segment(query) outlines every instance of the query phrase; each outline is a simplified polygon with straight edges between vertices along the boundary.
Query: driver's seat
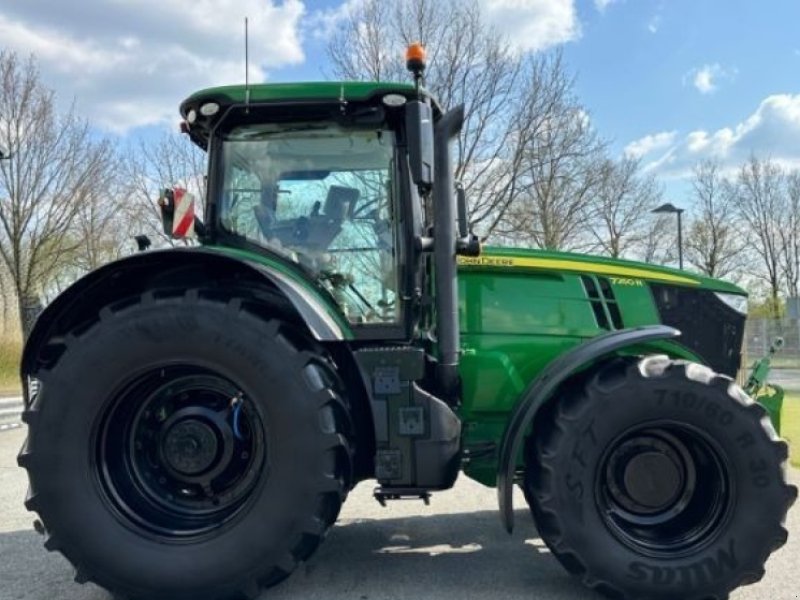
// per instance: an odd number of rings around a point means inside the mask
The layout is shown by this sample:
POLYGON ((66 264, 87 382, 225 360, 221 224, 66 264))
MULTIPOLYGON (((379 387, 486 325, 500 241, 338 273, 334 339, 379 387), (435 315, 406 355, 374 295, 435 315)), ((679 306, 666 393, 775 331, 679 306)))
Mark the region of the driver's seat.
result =
POLYGON ((359 189, 354 188, 332 185, 328 191, 323 209, 323 216, 330 222, 337 222, 340 224, 345 220, 351 218, 355 207, 360 195, 359 189))
POLYGON ((326 250, 341 231, 344 221, 351 218, 360 194, 359 189, 334 185, 329 188, 322 211, 320 213, 318 204, 306 222, 308 230, 307 234, 304 238, 303 244, 311 249, 322 251, 326 250))

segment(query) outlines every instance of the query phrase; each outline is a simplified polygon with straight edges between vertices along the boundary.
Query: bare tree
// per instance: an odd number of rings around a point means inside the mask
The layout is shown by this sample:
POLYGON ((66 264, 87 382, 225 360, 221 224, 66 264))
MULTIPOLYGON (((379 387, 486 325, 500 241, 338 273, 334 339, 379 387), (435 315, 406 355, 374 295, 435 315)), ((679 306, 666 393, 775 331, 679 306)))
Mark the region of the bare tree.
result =
POLYGON ((183 187, 195 194, 198 200, 197 212, 201 212, 205 185, 206 158, 204 153, 185 136, 177 133, 166 133, 154 141, 142 141, 128 149, 123 170, 125 193, 127 197, 126 210, 128 220, 135 229, 129 229, 130 235, 144 233, 153 236, 156 242, 162 245, 173 245, 174 241, 163 232, 157 200, 163 188, 178 186, 183 187))
POLYGON ((706 160, 695 167, 692 183, 695 209, 694 217, 689 226, 685 244, 687 261, 702 273, 710 277, 720 278, 739 275, 743 266, 746 246, 736 213, 733 196, 730 185, 724 180, 719 171, 719 164, 706 160))
MULTIPOLYGON (((408 81, 400 49, 410 41, 421 41, 430 50, 425 85, 445 108, 463 104, 465 108, 465 122, 456 144, 456 177, 460 179, 470 200, 470 221, 484 236, 489 234, 514 194, 511 172, 519 163, 519 126, 514 117, 523 95, 530 99, 523 78, 541 88, 545 80, 544 58, 531 59, 528 65, 513 53, 500 35, 487 25, 477 2, 473 0, 447 0, 440 2, 425 0, 402 0, 395 4, 372 0, 367 0, 354 8, 329 44, 328 53, 334 66, 334 75, 341 78, 408 81)), ((560 62, 549 65, 552 71, 560 74, 560 62)))
POLYGON ((600 162, 600 176, 596 191, 591 201, 591 219, 588 226, 594 242, 593 250, 617 258, 629 253, 636 248, 644 233, 645 225, 649 218, 650 209, 660 201, 662 193, 654 178, 640 175, 640 161, 630 158, 623 158, 618 161, 607 159, 600 162))
POLYGON ((57 113, 53 92, 42 85, 33 58, 22 63, 14 53, 3 51, 0 55, 0 143, 11 155, 0 163, 0 258, 7 269, 20 310, 23 334, 27 335, 30 323, 24 316, 30 304, 36 303, 52 277, 62 265, 63 257, 75 249, 78 241, 69 233, 77 215, 98 182, 104 182, 113 154, 109 144, 92 136, 86 122, 78 118, 72 110, 62 114, 57 113))
POLYGON ((119 185, 119 179, 115 170, 108 169, 88 192, 77 210, 68 235, 71 241, 69 245, 70 249, 62 254, 60 267, 52 277, 50 284, 44 292, 47 299, 62 291, 80 277, 109 262, 117 259, 132 251, 135 246, 130 234, 132 225, 126 205, 124 191, 119 185))
POLYGON ((635 256, 643 262, 666 265, 674 261, 676 252, 672 251, 675 247, 674 219, 662 214, 649 216, 643 227, 643 233, 637 241, 635 256))
POLYGON ((470 223, 482 235, 501 241, 523 240, 545 247, 561 247, 571 242, 592 183, 583 158, 597 142, 584 111, 574 100, 571 78, 567 77, 560 52, 522 56, 513 53, 501 34, 487 24, 477 0, 402 0, 396 3, 366 0, 353 8, 329 43, 328 52, 336 76, 349 79, 408 80, 399 48, 412 41, 420 41, 430 49, 425 85, 445 107, 465 105, 465 124, 456 143, 456 177, 461 180, 469 199, 470 223), (547 175, 547 182, 539 185, 539 175, 547 175))
MULTIPOLYGON (((391 3, 374 0, 367 0, 353 6, 328 43, 327 54, 332 65, 334 75, 343 79, 354 80, 362 79, 376 81, 401 81, 407 77, 399 43, 398 16, 397 6, 391 3)), ((422 11, 428 9, 427 3, 420 2, 422 11)), ((418 41, 424 42, 427 38, 420 37, 418 41)))
POLYGON ((530 178, 525 179, 524 174, 529 173, 534 164, 549 159, 541 154, 543 148, 553 149, 553 145, 537 145, 537 141, 546 138, 553 125, 569 117, 582 119, 585 115, 575 101, 572 92, 573 80, 567 76, 560 51, 548 54, 532 56, 526 59, 519 77, 518 90, 506 108, 509 125, 499 147, 497 155, 492 161, 481 163, 482 169, 472 178, 476 183, 470 191, 471 222, 487 235, 497 231, 496 238, 513 240, 515 228, 520 222, 519 211, 509 209, 522 197, 531 197, 530 178))
POLYGON ((749 160, 742 166, 732 190, 732 199, 733 205, 746 227, 746 235, 750 246, 758 257, 764 269, 759 275, 768 283, 773 306, 777 307, 781 284, 781 230, 786 214, 786 205, 784 193, 784 175, 779 166, 768 160, 761 160, 752 155, 749 160))
POLYGON ((597 136, 584 109, 570 94, 566 95, 546 119, 525 132, 517 171, 513 176, 516 196, 512 198, 502 219, 494 230, 504 238, 548 249, 576 249, 585 236, 590 215, 590 203, 601 179, 601 167, 606 144, 597 136))
POLYGON ((800 296, 800 171, 794 170, 786 177, 786 195, 787 209, 779 231, 781 241, 782 267, 787 294, 794 297, 800 296))

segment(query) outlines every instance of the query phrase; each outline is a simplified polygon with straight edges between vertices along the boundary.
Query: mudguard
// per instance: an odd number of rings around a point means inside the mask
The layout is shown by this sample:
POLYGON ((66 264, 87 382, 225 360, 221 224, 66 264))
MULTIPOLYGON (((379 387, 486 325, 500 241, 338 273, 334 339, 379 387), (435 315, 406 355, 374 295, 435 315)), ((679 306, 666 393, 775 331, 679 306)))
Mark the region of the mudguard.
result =
POLYGON ((262 283, 284 298, 294 309, 315 339, 324 342, 348 339, 351 335, 345 324, 337 320, 331 301, 326 300, 322 292, 304 284, 302 273, 292 274, 291 268, 273 266, 268 263, 205 248, 177 248, 139 253, 105 265, 83 277, 63 292, 39 315, 23 350, 21 372, 26 403, 28 398, 26 376, 35 371, 37 357, 42 346, 55 336, 67 334, 71 328, 81 323, 102 307, 136 293, 142 293, 155 282, 176 284, 169 281, 169 273, 182 269, 196 267, 202 269, 204 277, 238 276, 248 281, 262 283))
POLYGON ((517 457, 525 437, 539 410, 562 383, 579 370, 600 358, 623 348, 654 340, 674 338, 680 335, 680 331, 666 325, 655 325, 611 332, 596 337, 570 350, 551 362, 531 384, 521 400, 516 406, 510 418, 501 442, 497 478, 497 489, 501 520, 506 530, 511 534, 514 524, 513 501, 513 488, 517 457))

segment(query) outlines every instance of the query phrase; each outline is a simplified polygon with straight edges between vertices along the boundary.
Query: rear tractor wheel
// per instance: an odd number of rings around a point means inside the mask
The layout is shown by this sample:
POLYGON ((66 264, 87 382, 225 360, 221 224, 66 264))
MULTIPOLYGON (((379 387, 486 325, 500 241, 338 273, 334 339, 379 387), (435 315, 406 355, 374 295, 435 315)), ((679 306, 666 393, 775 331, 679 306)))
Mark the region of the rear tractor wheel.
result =
POLYGON ((656 356, 638 360, 614 360, 565 387, 557 401, 546 408, 526 446, 525 492, 542 539, 568 571, 581 578, 584 584, 613 598, 628 600, 723 600, 733 588, 760 580, 768 556, 787 541, 783 521, 798 492, 785 482, 783 464, 787 459, 787 445, 777 438, 765 411, 729 379, 699 365, 656 356))
POLYGON ((300 561, 308 559, 334 521, 351 485, 351 420, 339 380, 323 350, 280 322, 265 322, 243 309, 238 302, 207 301, 191 291, 183 297, 158 299, 148 294, 118 311, 104 309, 98 322, 84 332, 69 335, 55 365, 35 375, 41 381, 38 393, 24 416, 30 432, 18 460, 31 479, 27 508, 39 513, 47 537, 46 548, 62 552, 76 568, 78 581, 91 580, 124 598, 194 599, 250 598, 289 575, 300 561))

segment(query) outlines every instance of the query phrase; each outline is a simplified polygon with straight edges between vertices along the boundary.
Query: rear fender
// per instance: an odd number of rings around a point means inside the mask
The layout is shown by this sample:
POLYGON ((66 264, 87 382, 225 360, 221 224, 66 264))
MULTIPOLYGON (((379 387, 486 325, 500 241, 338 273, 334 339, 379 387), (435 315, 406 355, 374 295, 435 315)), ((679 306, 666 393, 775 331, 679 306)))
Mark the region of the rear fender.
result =
POLYGON ((21 363, 21 373, 26 404, 29 398, 28 377, 47 364, 47 347, 56 340, 96 321, 101 309, 153 289, 191 287, 224 279, 252 291, 274 303, 291 319, 307 329, 310 336, 321 342, 332 342, 350 339, 353 335, 335 313, 335 309, 322 293, 302 283, 302 275, 289 275, 289 269, 279 269, 270 265, 201 248, 185 248, 140 253, 108 264, 88 274, 59 295, 39 316, 24 347, 21 363))
POLYGON ((516 468, 516 462, 526 435, 534 421, 537 413, 562 383, 577 372, 600 359, 625 348, 642 344, 656 340, 672 339, 680 335, 679 331, 671 327, 663 325, 650 326, 616 331, 601 335, 575 347, 551 362, 531 384, 512 413, 501 442, 497 478, 497 490, 501 519, 506 530, 510 533, 513 529, 514 521, 512 493, 516 468))

